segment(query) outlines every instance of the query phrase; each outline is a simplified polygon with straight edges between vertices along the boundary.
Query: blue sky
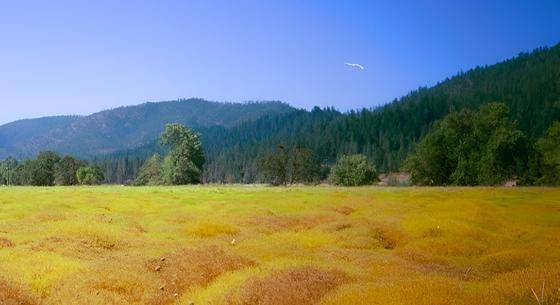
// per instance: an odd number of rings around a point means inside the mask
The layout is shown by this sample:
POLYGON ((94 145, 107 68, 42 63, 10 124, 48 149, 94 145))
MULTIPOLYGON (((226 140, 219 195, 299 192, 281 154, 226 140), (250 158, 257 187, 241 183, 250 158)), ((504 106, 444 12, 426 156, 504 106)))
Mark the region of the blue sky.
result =
POLYGON ((298 107, 331 106, 344 110, 383 104, 419 86, 432 85, 458 72, 478 65, 491 64, 535 48, 560 42, 560 0, 528 1, 289 1, 208 1, 0 1, 0 124, 18 119, 59 114, 86 114, 113 107, 179 98, 198 97, 220 101, 281 100, 298 107), (364 71, 344 65, 345 61, 365 65, 364 71))

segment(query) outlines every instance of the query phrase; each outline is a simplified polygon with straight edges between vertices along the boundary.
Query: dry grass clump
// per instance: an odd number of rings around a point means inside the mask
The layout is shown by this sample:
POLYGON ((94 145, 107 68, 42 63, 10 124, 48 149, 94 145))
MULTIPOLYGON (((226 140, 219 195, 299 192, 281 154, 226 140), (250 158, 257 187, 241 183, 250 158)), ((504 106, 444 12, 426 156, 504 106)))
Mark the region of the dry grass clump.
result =
POLYGON ((352 226, 352 224, 348 223, 340 223, 342 224, 337 224, 335 227, 335 231, 340 231, 351 228, 352 226))
POLYGON ((480 258, 477 268, 480 272, 489 276, 503 273, 525 268, 529 266, 536 257, 536 253, 525 251, 518 251, 520 250, 513 251, 504 251, 492 254, 486 255, 480 258))
POLYGON ((60 221, 52 224, 54 237, 49 236, 54 243, 58 243, 62 245, 67 242, 71 245, 82 244, 87 247, 92 248, 96 248, 106 250, 113 250, 118 249, 126 245, 126 237, 120 229, 109 224, 103 224, 95 223, 85 224, 76 220, 68 220, 66 221, 60 221))
POLYGON ((381 245, 374 235, 373 227, 363 220, 353 220, 351 221, 347 221, 335 222, 325 228, 329 232, 336 238, 336 244, 338 248, 354 250, 365 250, 382 249, 381 245))
POLYGON ((161 284, 156 277, 152 276, 149 272, 145 271, 140 260, 134 259, 121 259, 98 263, 89 270, 68 276, 52 289, 50 294, 46 298, 42 304, 47 305, 77 304, 84 305, 133 305, 166 304, 159 302, 162 293, 158 288, 161 284))
POLYGON ((311 216, 256 216, 250 218, 246 224, 256 227, 256 230, 268 234, 285 231, 300 231, 309 230, 314 228, 321 224, 331 221, 333 219, 323 216, 309 217, 311 216))
POLYGON ((17 285, 14 283, 7 282, 7 281, 0 278, 0 305, 34 305, 39 304, 38 300, 34 297, 28 289, 26 289, 20 285, 17 285))
POLYGON ((238 233, 239 229, 232 225, 223 223, 213 222, 200 222, 191 227, 189 227, 188 232, 196 236, 205 238, 208 237, 213 237, 219 235, 233 235, 238 233))
POLYGON ((342 272, 335 270, 323 270, 313 267, 305 266, 280 270, 272 272, 264 277, 255 277, 248 280, 240 286, 237 296, 230 297, 229 304, 244 305, 307 305, 318 304, 323 296, 343 284, 349 281, 349 278, 342 272))
POLYGON ((411 241, 410 247, 415 249, 420 252, 426 253, 433 256, 450 257, 475 257, 480 256, 486 253, 489 246, 487 243, 459 236, 455 236, 443 239, 417 240, 411 241))
POLYGON ((94 255, 106 254, 106 251, 114 249, 117 243, 99 238, 91 239, 77 236, 67 235, 54 235, 42 239, 32 244, 31 249, 34 251, 47 251, 61 254, 65 256, 83 258, 90 257, 94 255))
POLYGON ((384 249, 395 249, 404 239, 404 233, 400 230, 392 226, 381 224, 379 225, 375 225, 373 229, 373 236, 380 244, 384 249))
POLYGON ((104 214, 99 214, 101 215, 97 215, 94 217, 95 221, 102 223, 104 223, 108 224, 113 223, 114 219, 112 216, 104 214))
POLYGON ((428 253, 409 248, 400 250, 395 254, 404 259, 410 264, 408 267, 410 272, 418 272, 424 274, 434 274, 445 275, 451 278, 465 280, 471 280, 475 275, 475 271, 470 267, 465 267, 457 266, 448 261, 447 257, 435 256, 428 253))
POLYGON ((334 293, 327 296, 320 305, 336 305, 341 304, 364 305, 462 305, 488 304, 475 301, 469 302, 466 295, 459 282, 442 277, 424 277, 422 278, 402 278, 389 281, 381 281, 366 283, 358 283, 342 287, 334 293))
POLYGON ((37 218, 40 222, 53 222, 66 220, 68 218, 64 215, 59 213, 50 212, 46 212, 38 215, 37 218))
MULTIPOLYGON (((162 292, 161 299, 171 302, 174 298, 183 293, 189 288, 196 286, 202 286, 206 285, 223 273, 238 270, 247 267, 255 265, 255 262, 237 255, 227 253, 222 249, 214 246, 202 249, 186 249, 157 258, 149 260, 146 264, 147 270, 153 274, 161 281, 162 285, 159 287, 162 292)), ((160 304, 167 304, 165 301, 160 304)))
POLYGON ((355 210, 354 208, 346 206, 341 206, 334 208, 334 212, 335 211, 343 215, 347 216, 353 213, 355 210))
POLYGON ((334 233, 338 240, 337 246, 348 249, 360 249, 364 250, 369 249, 384 249, 391 250, 403 244, 406 239, 406 235, 401 229, 394 225, 391 225, 374 221, 374 222, 363 219, 356 219, 352 221, 336 222, 327 227, 328 230, 334 233))
POLYGON ((441 237, 443 233, 443 230, 438 226, 436 227, 431 227, 424 231, 423 236, 423 237, 428 238, 434 238, 441 237))
POLYGON ((493 302, 489 301, 488 304, 495 305, 500 304, 523 305, 527 304, 544 305, 556 305, 560 304, 560 263, 552 264, 545 264, 538 266, 524 268, 510 272, 504 273, 495 277, 487 284, 486 296, 487 300, 498 300, 493 302))
POLYGON ((212 247, 204 249, 186 249, 143 262, 140 258, 127 258, 121 257, 112 259, 99 263, 86 272, 72 275, 52 289, 52 293, 45 300, 45 305, 75 304, 86 305, 162 305, 171 304, 190 288, 207 284, 223 273, 237 270, 254 264, 252 261, 226 252, 216 247, 212 247))
POLYGON ((9 239, 0 237, 0 249, 3 248, 8 248, 13 247, 16 245, 9 239))

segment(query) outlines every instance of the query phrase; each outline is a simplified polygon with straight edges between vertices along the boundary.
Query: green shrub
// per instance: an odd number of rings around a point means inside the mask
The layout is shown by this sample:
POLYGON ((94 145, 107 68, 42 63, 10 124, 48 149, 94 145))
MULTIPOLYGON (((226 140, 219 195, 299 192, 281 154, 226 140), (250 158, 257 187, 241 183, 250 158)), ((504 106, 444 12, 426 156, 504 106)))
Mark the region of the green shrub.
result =
POLYGON ((367 185, 372 183, 377 180, 377 174, 373 166, 368 161, 364 155, 357 154, 355 155, 346 155, 339 158, 336 163, 332 171, 330 178, 331 182, 336 185, 351 186, 367 185))
POLYGON ((77 170, 76 175, 79 184, 84 185, 95 185, 100 184, 103 180, 104 179, 102 170, 99 167, 95 166, 82 166, 77 170))

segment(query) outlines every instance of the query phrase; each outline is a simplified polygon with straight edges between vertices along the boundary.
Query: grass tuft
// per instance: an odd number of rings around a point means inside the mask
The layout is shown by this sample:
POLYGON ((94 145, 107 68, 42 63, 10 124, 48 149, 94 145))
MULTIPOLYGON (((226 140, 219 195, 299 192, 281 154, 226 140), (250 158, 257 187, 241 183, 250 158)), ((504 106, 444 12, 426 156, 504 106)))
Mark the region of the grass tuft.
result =
POLYGON ((25 288, 21 285, 15 284, 17 283, 12 283, 0 278, 0 305, 38 305, 39 303, 38 299, 31 294, 30 290, 25 288))
POLYGON ((305 305, 317 304, 323 296, 337 287, 349 281, 348 277, 342 272, 335 270, 323 270, 313 267, 306 266, 275 271, 263 277, 255 277, 248 280, 242 284, 237 295, 231 295, 229 304, 236 305, 290 305, 294 304, 305 305))
POLYGON ((0 249, 3 248, 8 248, 13 247, 15 246, 14 242, 6 238, 1 238, 0 236, 0 249))
POLYGON ((223 223, 211 222, 200 222, 188 228, 188 232, 196 236, 205 238, 210 237, 221 235, 234 235, 238 233, 239 229, 232 225, 223 223))

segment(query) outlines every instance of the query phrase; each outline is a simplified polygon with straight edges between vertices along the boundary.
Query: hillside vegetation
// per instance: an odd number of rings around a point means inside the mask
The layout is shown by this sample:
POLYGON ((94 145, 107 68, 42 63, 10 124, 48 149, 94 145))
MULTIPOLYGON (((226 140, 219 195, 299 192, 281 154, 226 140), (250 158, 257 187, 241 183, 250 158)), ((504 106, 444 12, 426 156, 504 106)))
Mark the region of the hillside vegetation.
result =
POLYGON ((65 188, 0 188, 0 304, 47 305, 72 304, 90 305, 211 304, 277 305, 346 304, 392 305, 455 304, 519 305, 538 304, 531 290, 535 291, 542 304, 559 304, 560 297, 560 190, 551 188, 345 188, 327 187, 270 188, 256 186, 234 187, 194 187, 127 188, 119 187, 65 188))
POLYGON ((203 132, 203 140, 207 142, 208 168, 208 180, 219 180, 223 177, 232 176, 238 181, 253 181, 259 177, 254 174, 255 157, 272 149, 278 144, 298 143, 312 149, 323 163, 333 163, 340 154, 362 153, 369 157, 380 171, 398 171, 416 142, 429 132, 436 121, 453 111, 459 111, 466 108, 476 110, 482 105, 492 102, 504 103, 510 109, 510 117, 531 142, 537 141, 556 120, 560 120, 560 44, 554 47, 538 49, 530 53, 524 53, 514 58, 492 66, 480 67, 457 75, 431 88, 421 88, 382 107, 371 110, 366 109, 346 114, 341 114, 331 109, 293 112, 280 116, 266 116, 254 122, 248 122, 230 129, 215 130, 211 132, 203 132))
MULTIPOLYGON (((247 121, 228 128, 224 126, 200 127, 194 128, 201 133, 207 159, 203 180, 210 182, 233 182, 250 183, 264 181, 264 175, 259 169, 260 158, 275 151, 278 146, 298 146, 310 149, 322 164, 332 165, 340 155, 361 153, 367 156, 380 172, 400 171, 406 158, 420 140, 433 129, 434 124, 450 113, 465 109, 476 110, 482 105, 494 102, 504 103, 509 109, 509 118, 526 137, 529 146, 542 137, 555 121, 560 120, 560 44, 550 48, 541 48, 491 66, 480 67, 461 73, 430 88, 421 88, 382 107, 342 113, 332 108, 293 111, 282 114, 269 114, 252 121, 247 121)), ((120 183, 134 178, 143 161, 154 152, 164 152, 155 142, 136 149, 122 151, 101 158, 100 163, 120 183)))

